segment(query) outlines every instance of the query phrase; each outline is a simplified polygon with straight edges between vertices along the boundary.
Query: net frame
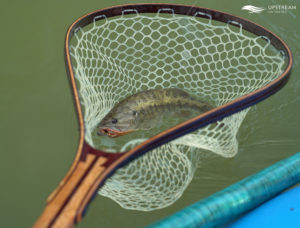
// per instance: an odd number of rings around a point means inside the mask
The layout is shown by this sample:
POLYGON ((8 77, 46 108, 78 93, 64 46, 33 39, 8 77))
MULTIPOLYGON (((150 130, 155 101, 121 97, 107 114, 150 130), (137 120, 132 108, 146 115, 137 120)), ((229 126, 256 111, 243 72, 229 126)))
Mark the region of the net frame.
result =
POLYGON ((290 50, 283 40, 273 33, 265 28, 251 21, 226 13, 206 8, 175 4, 161 4, 152 3, 148 4, 138 4, 117 6, 96 11, 86 15, 76 20, 69 28, 66 36, 65 45, 65 57, 67 69, 73 92, 80 128, 80 140, 75 161, 87 153, 92 153, 107 157, 111 159, 119 158, 117 163, 113 162, 114 166, 113 170, 118 167, 122 166, 141 155, 166 143, 224 118, 249 107, 267 98, 282 88, 288 80, 292 67, 292 55, 290 50), (96 21, 116 16, 120 16, 126 14, 156 13, 162 11, 168 14, 176 14, 194 16, 205 18, 209 18, 220 22, 229 23, 234 26, 238 27, 242 26, 243 29, 255 35, 268 38, 268 40, 276 49, 281 51, 287 57, 287 64, 282 74, 276 79, 265 86, 246 95, 245 95, 185 122, 166 130, 140 144, 124 154, 113 154, 94 149, 85 141, 84 122, 75 76, 72 68, 71 57, 69 51, 71 38, 83 27, 96 21))
POLYGON ((245 109, 254 104, 270 96, 283 87, 287 81, 291 71, 292 65, 292 55, 287 45, 277 36, 265 28, 247 20, 222 12, 210 9, 184 5, 166 4, 154 4, 146 4, 124 5, 99 10, 85 15, 76 20, 68 29, 65 41, 65 56, 66 66, 72 88, 80 129, 80 134, 79 143, 75 159, 69 171, 58 187, 51 195, 48 199, 48 205, 36 225, 43 224, 47 224, 50 226, 54 224, 67 224, 71 226, 81 220, 85 208, 97 190, 115 170, 143 154, 168 142, 235 113, 245 109), (164 131, 140 144, 127 152, 123 153, 109 153, 92 148, 85 140, 85 129, 82 111, 79 98, 78 89, 73 70, 69 51, 71 39, 80 28, 101 19, 117 16, 121 16, 124 13, 129 14, 138 13, 156 13, 160 10, 164 10, 164 13, 171 13, 183 15, 193 16, 197 13, 197 17, 207 18, 207 14, 211 16, 211 20, 227 23, 235 21, 232 25, 238 27, 241 25, 244 30, 261 37, 267 37, 271 44, 285 55, 287 59, 287 63, 282 74, 272 82, 261 88, 214 109, 164 131), (73 179, 82 164, 86 173, 76 178, 76 184, 72 184, 72 190, 59 205, 55 204, 55 212, 51 211, 51 215, 46 215, 47 210, 52 203, 64 193, 66 187, 73 179), (73 203, 72 198, 81 197, 80 203, 73 203), (76 211, 74 213, 69 213, 67 217, 68 210, 76 211), (84 189, 84 192, 80 193, 80 189, 84 189))

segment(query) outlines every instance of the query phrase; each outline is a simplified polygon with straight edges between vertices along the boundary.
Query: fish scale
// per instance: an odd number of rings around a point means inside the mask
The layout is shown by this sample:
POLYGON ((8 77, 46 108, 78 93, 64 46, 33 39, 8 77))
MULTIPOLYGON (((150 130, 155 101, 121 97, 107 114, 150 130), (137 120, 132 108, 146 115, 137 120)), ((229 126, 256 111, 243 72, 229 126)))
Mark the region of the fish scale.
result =
MULTIPOLYGON (((147 130, 157 126, 157 122, 164 117, 177 118, 173 116, 174 112, 180 111, 186 111, 184 113, 189 113, 187 111, 193 110, 200 114, 214 108, 209 104, 198 100, 194 98, 185 91, 175 88, 167 88, 163 89, 155 89, 139 92, 126 98, 117 104, 103 119, 98 126, 98 135, 106 135, 114 137, 122 135, 139 130, 147 130)), ((188 114, 187 117, 191 118, 188 114)))

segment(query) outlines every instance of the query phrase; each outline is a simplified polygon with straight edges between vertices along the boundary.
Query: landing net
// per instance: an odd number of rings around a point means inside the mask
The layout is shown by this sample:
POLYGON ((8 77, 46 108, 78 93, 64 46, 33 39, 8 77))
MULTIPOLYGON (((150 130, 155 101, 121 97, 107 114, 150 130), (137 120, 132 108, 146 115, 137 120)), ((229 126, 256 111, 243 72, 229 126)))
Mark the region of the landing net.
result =
MULTIPOLYGON (((156 14, 140 14, 135 10, 135 14, 127 15, 128 10, 124 11, 122 16, 107 19, 104 15, 95 18, 95 22, 76 31, 70 50, 74 71, 79 87, 79 92, 81 104, 84 110, 85 140, 93 147, 98 148, 101 141, 95 133, 95 127, 108 112, 121 100, 140 91, 156 88, 179 88, 204 100, 217 107, 258 89, 266 85, 282 74, 285 63, 285 57, 270 45, 268 38, 255 36, 243 30, 242 26, 234 21, 226 23, 218 23, 210 19, 211 15, 205 15, 208 19, 196 17, 203 12, 198 12, 193 16, 185 16, 174 14, 164 14, 171 9, 164 9, 156 14), (237 29, 232 24, 238 25, 237 29)), ((236 137, 239 128, 249 109, 249 108, 220 121, 218 125, 212 124, 162 146, 148 153, 117 171, 115 175, 110 178, 100 190, 99 194, 111 198, 125 208, 130 209, 147 211, 165 207, 175 202, 182 194, 192 179, 200 158, 201 151, 209 151, 224 157, 233 157, 238 151, 238 143, 236 137)), ((147 139, 141 138, 135 138, 125 144, 121 150, 126 151, 147 139)))

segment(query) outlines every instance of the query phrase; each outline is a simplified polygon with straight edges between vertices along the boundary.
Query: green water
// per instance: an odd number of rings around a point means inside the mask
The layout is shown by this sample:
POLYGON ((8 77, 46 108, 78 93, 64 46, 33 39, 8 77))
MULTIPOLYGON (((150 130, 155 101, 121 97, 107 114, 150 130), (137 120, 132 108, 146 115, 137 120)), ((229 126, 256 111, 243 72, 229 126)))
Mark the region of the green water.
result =
MULTIPOLYGON (((1 162, 1 227, 30 227, 40 214, 45 205, 45 200, 67 171, 75 155, 79 135, 76 117, 65 69, 63 52, 64 38, 68 26, 80 16, 94 10, 120 4, 135 3, 131 1, 48 1, 30 1, 2 3, 1 26, 0 80, 1 146, 2 157, 1 162)), ((249 4, 266 7, 273 1, 219 1, 191 1, 168 1, 173 3, 192 4, 227 12, 247 18, 270 29, 286 41, 293 53, 295 61, 290 81, 280 92, 252 108, 243 123, 239 132, 239 154, 231 159, 225 159, 214 156, 207 158, 198 171, 195 178, 182 197, 172 206, 152 212, 141 212, 125 210, 109 199, 102 197, 96 197, 79 227, 106 227, 141 227, 176 211, 189 204, 225 187, 234 182, 300 150, 300 86, 299 73, 300 49, 299 44, 300 34, 299 17, 300 4, 295 1, 279 1, 275 2, 296 5, 299 9, 286 13, 274 13, 250 14, 241 10, 242 6, 249 4)))

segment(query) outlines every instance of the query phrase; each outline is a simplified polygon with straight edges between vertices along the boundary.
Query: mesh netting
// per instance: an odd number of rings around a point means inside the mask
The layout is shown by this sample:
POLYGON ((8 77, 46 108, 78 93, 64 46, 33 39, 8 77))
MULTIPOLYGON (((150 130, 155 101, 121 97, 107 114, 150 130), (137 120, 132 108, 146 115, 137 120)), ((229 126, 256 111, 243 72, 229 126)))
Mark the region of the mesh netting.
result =
MULTIPOLYGON (((95 132, 95 127, 108 112, 121 100, 140 91, 156 88, 179 88, 197 96, 217 107, 264 86, 280 75, 284 65, 284 57, 273 49, 268 41, 242 31, 242 27, 236 30, 229 24, 218 24, 212 21, 189 16, 169 15, 159 13, 154 15, 145 14, 125 15, 101 20, 81 29, 75 34, 70 51, 75 74, 79 87, 80 100, 84 110, 85 132, 85 140, 96 149, 102 144, 95 132)), ((200 157, 200 151, 207 150, 225 157, 232 157, 237 153, 238 147, 236 135, 248 109, 221 120, 222 127, 212 124, 151 151, 128 165, 118 170, 115 175, 108 180, 99 192, 102 196, 110 197, 125 208, 146 211, 166 207, 179 198, 192 179, 200 157)), ((122 147, 121 151, 126 151, 147 139, 137 138, 129 141, 122 147)), ((120 149, 109 148, 112 153, 120 149)))

